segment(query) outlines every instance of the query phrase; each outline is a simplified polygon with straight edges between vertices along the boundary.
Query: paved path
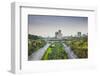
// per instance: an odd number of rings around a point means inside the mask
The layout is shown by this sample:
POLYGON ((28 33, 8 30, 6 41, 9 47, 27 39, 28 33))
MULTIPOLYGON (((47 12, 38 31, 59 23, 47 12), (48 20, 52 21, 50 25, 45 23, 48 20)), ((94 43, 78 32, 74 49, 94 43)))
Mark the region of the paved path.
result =
POLYGON ((76 59, 77 57, 71 49, 71 48, 66 45, 67 44, 62 43, 65 49, 65 51, 68 55, 68 58, 71 59, 76 59))
POLYGON ((44 47, 35 52, 30 56, 28 58, 29 61, 34 60, 40 60, 44 54, 47 49, 50 45, 48 42, 44 47))

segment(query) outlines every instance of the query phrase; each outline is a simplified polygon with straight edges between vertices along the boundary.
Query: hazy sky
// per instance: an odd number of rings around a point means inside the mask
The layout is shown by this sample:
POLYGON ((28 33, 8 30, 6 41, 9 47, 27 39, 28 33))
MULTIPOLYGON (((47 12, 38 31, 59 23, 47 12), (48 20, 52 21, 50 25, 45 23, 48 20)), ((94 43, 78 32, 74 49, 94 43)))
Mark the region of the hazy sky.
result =
POLYGON ((49 37, 47 36, 51 37, 55 36, 55 32, 59 30, 63 30, 62 31, 63 36, 76 35, 78 31, 79 32, 82 32, 84 34, 88 33, 88 18, 86 17, 79 17, 71 16, 73 17, 69 16, 49 16, 35 15, 28 15, 28 28, 29 34, 38 35, 38 36, 49 37))

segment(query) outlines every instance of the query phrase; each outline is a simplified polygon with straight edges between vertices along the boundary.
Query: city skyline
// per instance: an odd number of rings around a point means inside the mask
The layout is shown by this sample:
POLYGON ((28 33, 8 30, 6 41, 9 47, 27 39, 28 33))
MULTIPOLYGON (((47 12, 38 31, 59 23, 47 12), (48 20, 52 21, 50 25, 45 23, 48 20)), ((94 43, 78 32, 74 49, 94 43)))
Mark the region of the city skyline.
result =
POLYGON ((52 37, 56 36, 55 35, 55 32, 59 30, 61 30, 64 37, 65 36, 70 36, 70 35, 74 36, 78 33, 76 32, 81 32, 83 34, 87 34, 88 32, 88 18, 86 17, 81 17, 67 16, 49 16, 35 15, 28 15, 28 28, 29 34, 36 35, 44 37, 49 37, 47 36, 52 37))

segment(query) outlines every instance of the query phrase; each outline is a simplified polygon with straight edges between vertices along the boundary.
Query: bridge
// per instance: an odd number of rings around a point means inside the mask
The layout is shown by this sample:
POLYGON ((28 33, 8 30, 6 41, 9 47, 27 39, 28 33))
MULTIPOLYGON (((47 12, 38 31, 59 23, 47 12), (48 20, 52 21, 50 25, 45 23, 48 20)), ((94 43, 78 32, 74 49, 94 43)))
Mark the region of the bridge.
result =
POLYGON ((62 39, 52 38, 47 39, 49 38, 45 39, 44 40, 48 43, 59 42, 59 41, 64 42, 66 40, 62 39))

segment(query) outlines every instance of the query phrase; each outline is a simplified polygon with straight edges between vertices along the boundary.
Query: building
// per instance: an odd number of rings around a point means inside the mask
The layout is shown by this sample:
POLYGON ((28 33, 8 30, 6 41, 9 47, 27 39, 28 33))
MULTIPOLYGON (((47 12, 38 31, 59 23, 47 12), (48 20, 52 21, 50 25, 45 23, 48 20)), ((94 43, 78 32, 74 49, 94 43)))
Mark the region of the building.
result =
POLYGON ((88 37, 88 34, 83 34, 82 37, 88 37))
POLYGON ((60 39, 62 39, 62 35, 61 30, 58 30, 58 32, 55 32, 55 38, 60 39))
POLYGON ((81 37, 81 32, 77 32, 77 37, 81 37))

